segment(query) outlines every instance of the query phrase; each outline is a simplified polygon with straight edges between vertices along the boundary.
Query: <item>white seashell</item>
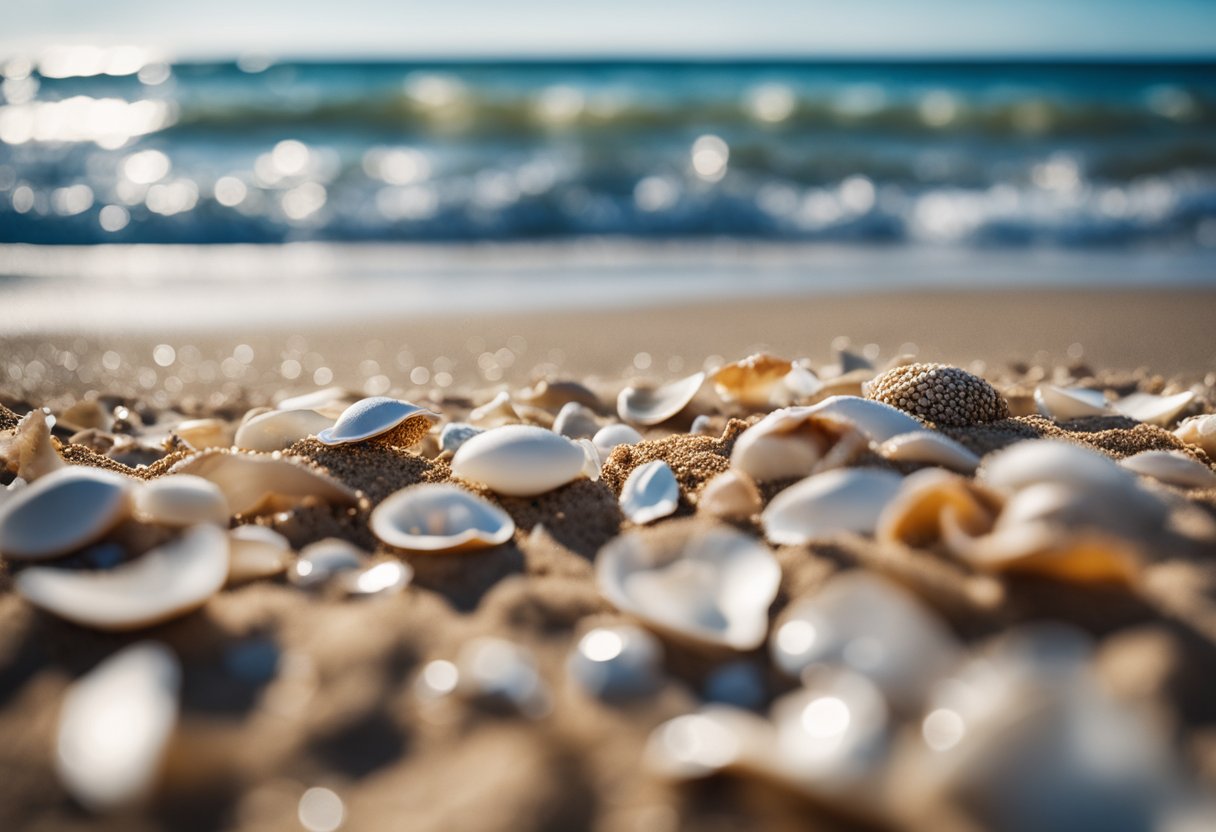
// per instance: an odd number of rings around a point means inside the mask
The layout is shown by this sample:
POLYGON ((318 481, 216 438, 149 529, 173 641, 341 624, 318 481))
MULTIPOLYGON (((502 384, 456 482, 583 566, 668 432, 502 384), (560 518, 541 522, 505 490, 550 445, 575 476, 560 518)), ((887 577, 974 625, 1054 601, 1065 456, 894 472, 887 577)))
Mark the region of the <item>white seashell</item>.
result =
POLYGON ((419 484, 399 490, 380 503, 371 514, 369 525, 376 537, 390 546, 411 551, 434 553, 462 551, 495 546, 510 540, 516 528, 511 516, 492 503, 460 487, 449 484, 419 484))
POLYGON ((1151 450, 1138 453, 1121 460, 1119 464, 1135 473, 1151 477, 1168 484, 1184 488, 1216 488, 1216 473, 1209 467, 1180 451, 1174 450, 1151 450))
POLYGON ((67 689, 59 717, 55 764, 59 778, 75 799, 93 812, 103 812, 128 805, 147 794, 156 781, 164 753, 177 721, 181 670, 179 661, 167 647, 155 642, 143 642, 126 647, 101 663, 67 689))
POLYGON ((487 428, 522 422, 523 418, 514 407, 510 394, 505 390, 499 392, 492 400, 476 408, 469 413, 468 421, 475 426, 487 428))
POLYGON ((1211 457, 1216 457, 1216 414, 1209 414, 1189 418, 1183 421, 1173 433, 1186 443, 1196 446, 1203 450, 1211 457))
POLYGON ((283 399, 275 407, 280 410, 311 410, 322 411, 327 415, 331 414, 335 417, 346 407, 357 399, 357 395, 341 387, 329 387, 320 390, 283 399))
POLYGON ((228 532, 230 557, 228 581, 230 585, 280 574, 286 570, 292 553, 291 545, 284 536, 265 526, 246 524, 232 529, 228 532))
POLYGON ((1134 485, 1134 478, 1111 459, 1100 452, 1059 440, 1035 439, 1019 442, 988 457, 981 475, 987 484, 995 488, 1013 491, 1035 483, 1052 482, 1072 486, 1080 490, 1109 491, 1113 488, 1119 489, 1134 485))
POLYGON ((635 524, 642 525, 672 514, 678 508, 680 493, 679 485, 670 466, 664 460, 655 460, 637 467, 630 474, 623 485, 620 500, 621 509, 626 518, 635 524))
POLYGON ((466 697, 496 707, 508 707, 534 719, 543 716, 551 709, 550 697, 530 651, 505 639, 490 637, 481 637, 469 641, 459 651, 456 662, 458 672, 457 691, 466 697))
POLYGON ((582 475, 587 458, 582 447, 544 428, 521 425, 508 425, 490 430, 466 441, 452 458, 451 467, 453 474, 467 481, 484 484, 499 494, 522 497, 535 496, 555 489, 582 475))
POLYGON ((585 459, 582 474, 588 479, 593 482, 599 481, 602 467, 602 461, 598 450, 590 439, 581 438, 574 441, 583 450, 585 459))
POLYGON ((614 448, 620 445, 632 445, 643 441, 642 435, 634 428, 626 424, 618 423, 606 426, 598 431, 594 436, 592 440, 602 459, 607 459, 614 448))
POLYGON ((69 621, 100 630, 122 631, 146 627, 183 615, 200 607, 223 586, 228 574, 229 560, 228 538, 225 531, 213 525, 202 524, 186 530, 179 537, 151 550, 134 560, 105 571, 82 571, 41 567, 29 568, 18 575, 15 582, 18 592, 32 604, 69 621))
POLYGON ((897 462, 907 462, 929 464, 968 474, 974 473, 980 463, 980 457, 958 442, 943 434, 932 431, 917 431, 912 433, 899 435, 884 442, 878 447, 878 453, 886 459, 897 462))
POLYGON ((691 435, 712 436, 716 436, 718 432, 713 429, 711 418, 706 414, 701 414, 694 418, 689 431, 691 435))
POLYGON ((707 374, 701 372, 659 387, 630 386, 623 389, 617 398, 617 413, 623 421, 644 425, 656 425, 676 416, 690 403, 700 390, 704 383, 707 374))
POLYGON ((341 572, 337 577, 337 583, 347 596, 364 598, 377 597, 387 597, 400 594, 410 583, 414 574, 413 567, 400 561, 388 560, 357 570, 341 572))
POLYGON ((822 664, 843 665, 875 682, 889 700, 910 711, 918 708, 936 680, 962 656, 960 646, 937 616, 906 591, 885 579, 856 570, 832 578, 810 598, 795 603, 770 639, 769 648, 774 663, 787 674, 798 677, 808 668, 822 664))
POLYGON ((1164 396, 1145 393, 1135 393, 1114 402, 1114 409, 1123 415, 1138 421, 1163 427, 1167 427, 1173 424, 1179 414, 1195 400, 1196 396, 1193 391, 1186 391, 1174 395, 1164 396))
POLYGON ((36 408, 23 416, 10 436, 0 435, 0 467, 6 467, 17 476, 29 483, 68 465, 60 456, 54 445, 46 412, 36 408))
POLYGON ((314 410, 301 409, 285 410, 280 409, 266 412, 248 419, 237 429, 234 442, 237 447, 246 450, 266 452, 284 450, 298 441, 318 434, 332 425, 332 420, 314 410))
POLYGON ((383 435, 416 420, 419 422, 416 436, 410 444, 421 439, 430 423, 437 421, 440 415, 411 403, 387 397, 376 396, 363 399, 346 408, 331 427, 320 431, 317 435, 317 440, 326 445, 337 445, 361 442, 383 435))
POLYGON ((361 569, 366 565, 367 553, 356 546, 344 540, 336 538, 327 538, 304 547, 300 552, 297 560, 288 571, 288 580, 298 587, 309 589, 322 587, 337 575, 348 572, 361 569))
POLYGON ((790 361, 765 353, 757 353, 738 361, 724 365, 713 372, 710 377, 716 393, 726 402, 735 402, 748 407, 763 407, 769 403, 775 391, 793 366, 790 361))
POLYGON ((453 453, 467 440, 485 431, 468 423, 453 422, 445 425, 441 431, 439 442, 441 450, 453 453))
POLYGON ((1036 387, 1034 395, 1037 408, 1040 414, 1056 421, 1064 421, 1085 417, 1109 415, 1113 413, 1105 394, 1101 391, 1074 387, 1066 388, 1048 384, 1041 384, 1036 387))
POLYGON ((185 420, 173 428, 173 433, 196 450, 204 450, 212 448, 226 448, 231 446, 233 442, 233 431, 230 425, 223 420, 212 418, 185 420))
MULTIPOLYGON (((817 375, 809 368, 795 361, 781 382, 781 388, 787 392, 789 398, 796 401, 813 398, 823 391, 824 385, 817 375)), ((779 390, 775 395, 779 398, 782 394, 779 390)))
POLYGON ((606 700, 623 699, 649 694, 660 686, 662 674, 662 648, 657 639, 644 629, 630 625, 593 628, 583 636, 568 657, 566 665, 569 677, 590 695, 606 700))
POLYGON ((836 426, 838 430, 856 430, 871 442, 881 443, 906 433, 929 430, 926 426, 913 417, 885 403, 853 396, 838 395, 830 397, 819 403, 806 408, 807 416, 821 423, 825 422, 836 426))
POLYGON ((227 500, 218 486, 203 478, 186 474, 178 474, 161 477, 140 485, 133 490, 133 506, 136 517, 143 522, 182 527, 210 522, 227 528, 230 514, 227 500))
POLYGON ((767 539, 776 544, 801 544, 841 532, 872 535, 883 510, 899 490, 902 480, 898 474, 884 470, 860 468, 848 468, 829 471, 809 477, 777 494, 762 514, 761 519, 767 539))
POLYGON ((246 515, 293 506, 310 498, 334 504, 355 504, 358 499, 357 493, 319 470, 277 455, 258 455, 249 453, 212 450, 202 452, 179 462, 170 469, 169 474, 192 474, 208 480, 217 485, 227 498, 230 511, 234 514, 246 515))
POLYGON ((119 474, 78 466, 69 466, 47 475, 21 489, 0 507, 0 556, 21 560, 41 560, 67 554, 98 539, 128 516, 130 509, 130 495, 134 482, 119 474))
POLYGON ((599 428, 598 421, 595 413, 588 408, 576 402, 567 402, 561 409, 554 420, 552 428, 554 432, 571 439, 590 438, 596 434, 599 428))
POLYGON ((731 469, 714 476, 704 487, 697 501, 697 509, 725 520, 746 520, 760 511, 762 507, 762 499, 760 493, 753 480, 743 471, 731 469))
POLYGON ((596 560, 597 580, 601 593, 620 610, 634 614, 650 626, 676 636, 711 645, 750 650, 762 644, 768 628, 768 609, 776 595, 781 573, 775 558, 760 541, 729 528, 715 528, 695 534, 677 548, 659 547, 638 532, 630 532, 613 539, 601 549, 596 560))

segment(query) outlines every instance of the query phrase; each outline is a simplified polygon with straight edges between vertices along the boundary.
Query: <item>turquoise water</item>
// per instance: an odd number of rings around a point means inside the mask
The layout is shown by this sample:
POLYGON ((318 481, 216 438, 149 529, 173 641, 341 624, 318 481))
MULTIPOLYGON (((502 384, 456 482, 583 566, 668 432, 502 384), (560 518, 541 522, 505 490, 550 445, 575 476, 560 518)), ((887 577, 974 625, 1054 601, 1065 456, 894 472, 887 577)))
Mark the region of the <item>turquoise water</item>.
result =
POLYGON ((584 237, 745 239, 988 247, 1142 247, 1216 251, 1216 66, 1204 64, 644 63, 324 63, 143 65, 80 77, 11 60, 0 93, 0 243, 274 243, 288 241, 512 241, 584 237))

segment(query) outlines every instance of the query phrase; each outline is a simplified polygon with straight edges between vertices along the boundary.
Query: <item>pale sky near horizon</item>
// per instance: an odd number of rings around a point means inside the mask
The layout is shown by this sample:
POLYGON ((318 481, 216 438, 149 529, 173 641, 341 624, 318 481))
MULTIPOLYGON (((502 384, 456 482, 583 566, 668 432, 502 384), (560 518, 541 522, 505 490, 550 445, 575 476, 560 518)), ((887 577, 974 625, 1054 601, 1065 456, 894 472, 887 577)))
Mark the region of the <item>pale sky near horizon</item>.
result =
POLYGON ((942 56, 1187 56, 1216 57, 1216 0, 1010 0, 1000 3, 977 0, 605 0, 594 4, 577 0, 347 0, 211 0, 205 4, 151 0, 8 0, 0 37, 0 55, 31 55, 54 45, 136 45, 183 57, 230 57, 250 52, 282 56, 408 57, 511 56, 859 56, 925 57, 942 56))

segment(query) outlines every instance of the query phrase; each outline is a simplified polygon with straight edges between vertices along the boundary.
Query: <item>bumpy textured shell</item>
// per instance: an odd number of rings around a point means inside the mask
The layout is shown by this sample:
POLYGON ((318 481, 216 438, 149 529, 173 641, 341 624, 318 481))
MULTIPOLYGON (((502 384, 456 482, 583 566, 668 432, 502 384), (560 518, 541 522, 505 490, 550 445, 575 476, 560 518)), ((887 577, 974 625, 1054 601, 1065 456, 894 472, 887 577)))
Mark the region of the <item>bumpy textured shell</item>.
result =
POLYGON ((912 364, 891 369, 874 379, 868 386, 867 397, 880 401, 942 426, 964 426, 1001 420, 1009 416, 1008 403, 988 382, 959 368, 936 364, 912 364))

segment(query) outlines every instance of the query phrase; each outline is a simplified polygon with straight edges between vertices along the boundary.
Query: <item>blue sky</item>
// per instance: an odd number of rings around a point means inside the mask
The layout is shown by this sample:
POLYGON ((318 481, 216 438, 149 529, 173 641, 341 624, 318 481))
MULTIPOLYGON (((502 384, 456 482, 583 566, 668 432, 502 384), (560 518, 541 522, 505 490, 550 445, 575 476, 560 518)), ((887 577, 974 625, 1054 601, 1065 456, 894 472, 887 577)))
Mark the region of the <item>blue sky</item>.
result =
POLYGON ((56 44, 140 45, 183 56, 225 57, 250 52, 287 56, 337 55, 414 56, 616 55, 977 56, 1065 55, 1080 56, 1216 56, 1216 0, 834 0, 487 0, 209 0, 28 0, 8 4, 0 37, 0 55, 28 54, 56 44))

